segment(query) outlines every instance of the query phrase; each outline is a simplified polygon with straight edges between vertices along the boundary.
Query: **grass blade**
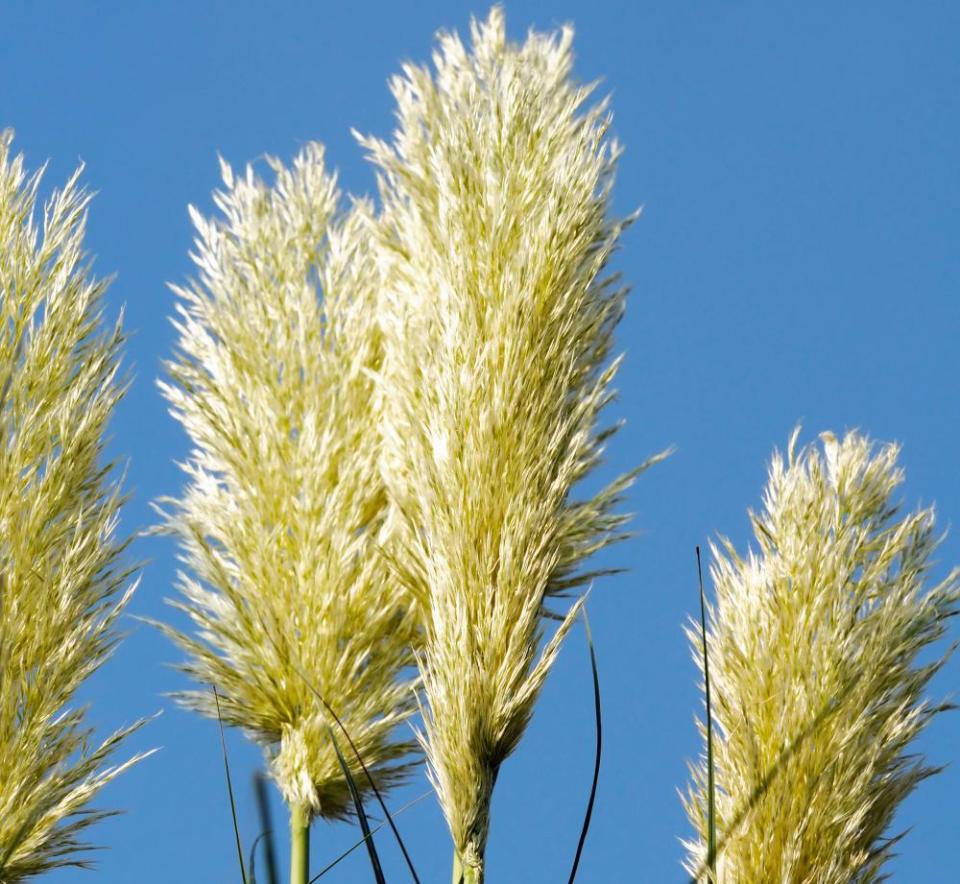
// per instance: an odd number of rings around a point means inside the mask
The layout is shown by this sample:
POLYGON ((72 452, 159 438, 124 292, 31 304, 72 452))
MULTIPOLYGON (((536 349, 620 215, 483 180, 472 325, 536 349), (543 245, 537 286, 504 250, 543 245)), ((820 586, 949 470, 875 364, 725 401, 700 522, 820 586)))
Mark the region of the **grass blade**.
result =
POLYGON ((573 884, 578 868, 591 820, 597 790, 601 764, 602 748, 602 721, 601 700, 598 670, 594 645, 586 609, 582 608, 582 614, 590 656, 593 680, 596 730, 596 746, 593 779, 584 819, 573 864, 569 878, 569 884, 573 884))
POLYGON ((707 785, 708 799, 707 815, 708 831, 708 839, 706 865, 708 882, 715 882, 717 847, 715 777, 715 765, 713 749, 712 715, 711 694, 705 612, 705 601, 700 548, 697 544, 696 553, 700 602, 701 630, 703 653, 706 711, 707 771, 708 781, 707 785))
POLYGON ((256 854, 256 850, 259 845, 268 835, 267 831, 262 831, 256 838, 251 846, 248 858, 249 880, 249 884, 256 884, 256 866, 255 862, 256 854))
POLYGON ((371 864, 377 884, 385 884, 385 879, 364 809, 362 800, 353 777, 343 756, 332 730, 328 726, 328 732, 349 788, 355 807, 359 823, 364 836, 371 864))
MULTIPOLYGON (((254 775, 254 786, 261 827, 261 834, 257 840, 264 839, 264 857, 266 866, 267 884, 279 884, 278 868, 276 860, 272 819, 269 806, 269 797, 267 789, 267 779, 262 773, 258 772, 254 775)), ((254 853, 251 849, 250 870, 251 884, 255 884, 254 875, 254 853)))
POLYGON ((223 726, 217 689, 213 685, 213 690, 217 711, 221 745, 227 786, 238 857, 243 884, 248 884, 244 861, 233 790, 223 726))
MULTIPOLYGON (((309 884, 313 884, 330 871, 357 849, 365 844, 368 839, 363 837, 326 866, 312 878, 310 880, 309 884)), ((433 794, 433 789, 423 793, 400 808, 395 814, 396 817, 433 794)), ((387 822, 381 822, 371 830, 370 836, 374 835, 386 826, 387 822)))

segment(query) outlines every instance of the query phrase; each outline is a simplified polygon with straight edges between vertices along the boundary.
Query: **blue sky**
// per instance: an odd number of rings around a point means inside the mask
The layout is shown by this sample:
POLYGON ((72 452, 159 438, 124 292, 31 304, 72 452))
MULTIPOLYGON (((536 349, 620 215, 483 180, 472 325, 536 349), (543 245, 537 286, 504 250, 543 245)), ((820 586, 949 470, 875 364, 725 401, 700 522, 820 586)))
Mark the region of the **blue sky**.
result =
MULTIPOLYGON (((573 21, 580 79, 602 79, 613 100, 616 134, 627 148, 616 187, 617 209, 645 208, 616 261, 634 290, 618 340, 627 354, 614 411, 628 423, 611 445, 607 477, 674 443, 679 451, 639 481, 629 500, 640 536, 607 554, 603 563, 630 569, 596 587, 590 603, 604 694, 606 748, 597 806, 580 882, 681 882, 679 838, 688 831, 676 793, 698 748, 693 722, 700 698, 681 625, 696 605, 694 546, 721 530, 742 548, 747 539, 746 507, 757 505, 770 452, 802 421, 805 441, 823 430, 858 427, 879 439, 902 442, 908 504, 937 502, 942 528, 960 523, 960 354, 957 137, 960 132, 960 8, 951 3, 693 3, 511 2, 505 6, 512 35, 573 21)), ((0 127, 12 125, 32 167, 49 159, 48 184, 61 182, 81 158, 94 199, 87 240, 100 274, 118 274, 108 298, 111 312, 125 304, 134 385, 113 422, 111 451, 129 460, 126 532, 151 524, 150 500, 178 490, 185 439, 167 414, 154 384, 172 344, 170 282, 190 274, 188 202, 209 211, 218 151, 237 165, 271 152, 288 160, 306 140, 323 140, 347 190, 372 193, 373 177, 349 129, 384 135, 393 127, 387 79, 405 59, 427 60, 438 27, 466 28, 470 13, 485 14, 487 6, 458 3, 284 2, 87 2, 5 3, 0 20, 0 127)), ((163 713, 130 746, 163 750, 109 787, 100 803, 128 811, 98 826, 98 871, 52 873, 51 884, 238 880, 216 725, 177 709, 162 695, 185 683, 169 666, 179 655, 151 629, 131 621, 128 641, 83 692, 99 732, 161 709, 163 713)), ((566 881, 589 781, 593 742, 590 674, 582 632, 574 631, 553 674, 522 746, 500 773, 487 867, 492 882, 566 881)), ((905 803, 897 825, 912 828, 891 868, 898 882, 951 880, 960 766, 954 764, 905 803)), ((449 880, 449 850, 441 815, 429 799, 398 818, 425 881, 449 880)), ((168 617, 163 598, 171 595, 176 552, 166 539, 138 540, 134 555, 148 560, 131 612, 168 617)), ((257 834, 250 779, 260 754, 235 733, 228 739, 246 841, 257 834)), ((960 715, 941 716, 920 743, 936 764, 959 760, 960 715)), ((316 867, 356 838, 349 826, 316 826, 312 843, 316 867)), ((324 881, 369 880, 365 858, 358 853, 324 881)), ((960 536, 954 529, 941 546, 937 574, 960 561, 960 536)), ((379 838, 391 881, 406 881, 396 849, 379 838)), ((957 691, 960 657, 934 683, 938 696, 957 691)), ((393 799, 398 806, 428 788, 421 777, 393 799)))

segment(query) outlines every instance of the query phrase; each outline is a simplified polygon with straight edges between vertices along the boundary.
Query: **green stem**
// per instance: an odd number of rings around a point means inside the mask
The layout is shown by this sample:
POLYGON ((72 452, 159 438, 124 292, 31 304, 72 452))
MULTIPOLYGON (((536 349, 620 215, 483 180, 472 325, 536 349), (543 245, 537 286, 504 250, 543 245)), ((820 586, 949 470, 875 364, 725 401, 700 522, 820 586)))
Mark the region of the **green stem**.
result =
POLYGON ((309 816, 303 807, 293 806, 291 810, 290 820, 291 848, 290 884, 308 884, 309 880, 309 816))
POLYGON ((458 852, 454 849, 453 862, 452 884, 483 884, 484 878, 482 867, 478 868, 470 865, 465 866, 458 852))
POLYGON ((453 861, 452 884, 463 884, 463 879, 464 877, 462 863, 456 850, 454 850, 453 857, 453 861))

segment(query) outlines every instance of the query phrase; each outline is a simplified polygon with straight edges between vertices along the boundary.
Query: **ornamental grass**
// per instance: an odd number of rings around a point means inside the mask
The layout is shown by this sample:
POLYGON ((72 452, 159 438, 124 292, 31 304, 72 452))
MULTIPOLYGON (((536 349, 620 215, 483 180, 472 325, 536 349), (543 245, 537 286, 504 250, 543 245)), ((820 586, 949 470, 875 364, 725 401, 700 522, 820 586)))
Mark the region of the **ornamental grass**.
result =
POLYGON ((306 874, 311 819, 339 820, 351 814, 351 775, 362 794, 375 787, 383 792, 404 777, 415 742, 395 729, 414 709, 412 640, 417 626, 379 550, 385 532, 386 498, 378 467, 379 441, 372 380, 382 357, 373 301, 378 292, 369 207, 361 201, 341 212, 335 178, 325 170, 323 148, 311 143, 288 168, 270 159, 275 182, 268 186, 249 168, 240 176, 223 163, 223 189, 214 196, 221 215, 205 220, 195 209, 197 278, 187 286, 176 287, 179 342, 162 389, 192 443, 183 495, 166 503, 166 527, 179 537, 184 564, 177 606, 192 620, 193 631, 163 628, 189 656, 182 668, 204 688, 180 694, 184 704, 239 728, 264 747, 270 770, 290 810, 293 860, 299 874, 306 874), (342 765, 337 740, 343 744, 349 772, 342 765))
POLYGON ((557 601, 597 576, 580 568, 586 558, 622 537, 626 517, 613 511, 639 469, 615 480, 592 497, 576 498, 574 488, 596 467, 615 427, 598 423, 621 359, 611 358, 613 332, 624 310, 625 289, 606 266, 629 219, 614 217, 609 202, 620 147, 608 135, 610 118, 605 101, 590 104, 592 88, 573 81, 570 27, 553 34, 530 33, 523 45, 507 41, 502 11, 495 7, 485 21, 472 23, 469 49, 455 34, 440 34, 433 70, 408 64, 390 86, 397 102, 398 128, 391 142, 361 137, 378 171, 382 204, 379 245, 383 278, 378 306, 384 353, 377 386, 383 425, 382 473, 395 517, 392 553, 395 572, 416 600, 424 633, 417 657, 423 685, 423 744, 433 782, 454 842, 454 880, 482 881, 492 793, 501 766, 520 741, 561 643, 581 609, 582 596, 564 610, 557 601))
MULTIPOLYGON (((712 573, 717 598, 709 610, 707 641, 713 729, 710 749, 715 776, 716 858, 709 857, 708 782, 712 775, 704 762, 695 768, 685 807, 697 836, 688 842, 687 868, 697 879, 720 882, 839 884, 885 880, 885 866, 899 837, 889 834, 895 811, 919 783, 936 771, 912 747, 914 740, 944 706, 925 698, 926 686, 947 658, 929 654, 960 607, 960 568, 930 587, 929 574, 938 540, 931 507, 904 513, 895 496, 903 477, 896 445, 875 446, 862 434, 850 432, 841 439, 825 432, 820 445, 797 449, 795 432, 784 455, 774 454, 760 512, 751 514, 756 548, 741 556, 726 539, 715 546, 712 573)), ((700 629, 688 629, 697 662, 702 665, 700 629)))
MULTIPOLYGON (((290 884, 316 882, 339 858, 314 875, 309 848, 312 822, 357 819, 376 884, 386 884, 364 803, 379 800, 416 884, 420 881, 383 798, 423 760, 449 832, 453 884, 483 884, 495 784, 530 723, 541 691, 593 582, 609 572, 590 558, 628 535, 620 504, 635 478, 664 454, 601 486, 595 473, 619 424, 606 418, 621 358, 613 341, 628 295, 610 262, 635 215, 617 216, 611 199, 620 156, 607 103, 574 78, 571 27, 508 41, 503 11, 497 6, 462 39, 439 33, 431 67, 407 64, 391 82, 398 125, 389 139, 357 135, 377 174, 379 202, 343 198, 319 143, 307 143, 289 166, 268 156, 265 172, 222 165, 212 218, 193 208, 195 278, 175 287, 177 341, 159 387, 189 440, 181 492, 158 502, 162 526, 180 545, 176 623, 157 624, 183 652, 182 670, 193 680, 178 701, 243 733, 262 748, 267 769, 290 812, 290 884)), ((932 582, 937 536, 932 508, 902 509, 897 448, 852 432, 774 454, 761 510, 751 514, 755 546, 742 555, 724 538, 712 545, 715 598, 687 633, 705 679, 704 758, 693 766, 684 804, 694 833, 685 844, 689 875, 712 884, 866 884, 886 880, 899 804, 935 769, 916 753, 915 740, 945 706, 927 698, 930 681, 945 663, 936 646, 960 606, 960 569, 932 582)), ((61 865, 87 865, 84 830, 109 812, 88 806, 99 789, 132 763, 109 760, 137 723, 96 744, 73 695, 117 645, 116 623, 133 590, 117 529, 122 490, 103 454, 103 430, 125 387, 118 377, 122 331, 101 319, 105 283, 93 277, 82 249, 87 198, 74 175, 35 218, 40 175, 29 176, 0 136, 0 693, 0 884, 12 884, 61 865)), ((279 880, 264 776, 257 777, 263 831, 250 847, 250 877, 234 808, 241 882, 251 884, 260 841, 268 884, 279 880)), ((574 883, 593 809, 603 747, 599 676, 589 629, 596 718, 594 780, 569 882, 574 883)))
POLYGON ((109 657, 119 639, 116 622, 133 592, 132 573, 122 562, 126 541, 116 536, 123 496, 113 466, 103 460, 104 431, 124 388, 120 379, 121 321, 108 326, 101 315, 107 282, 94 278, 83 245, 89 196, 79 184, 80 168, 46 201, 39 218, 37 204, 42 172, 27 174, 22 155, 12 155, 12 132, 0 133, 0 438, 0 836, 0 883, 11 884, 57 867, 89 865, 86 830, 111 812, 89 807, 101 788, 142 756, 111 764, 116 749, 142 722, 118 730, 100 743, 94 742, 85 707, 74 705, 77 690, 109 657))

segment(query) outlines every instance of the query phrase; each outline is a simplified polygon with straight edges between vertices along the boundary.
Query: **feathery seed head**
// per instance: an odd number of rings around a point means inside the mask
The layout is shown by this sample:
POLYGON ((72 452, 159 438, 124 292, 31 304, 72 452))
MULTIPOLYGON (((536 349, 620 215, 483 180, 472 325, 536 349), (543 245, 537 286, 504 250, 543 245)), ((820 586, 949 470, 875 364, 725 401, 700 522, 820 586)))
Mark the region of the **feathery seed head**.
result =
POLYGON ((81 683, 107 659, 118 639, 115 623, 133 589, 120 557, 126 544, 115 536, 123 493, 102 460, 104 430, 123 389, 117 378, 122 340, 120 324, 105 330, 100 319, 106 283, 91 277, 83 245, 88 197, 78 184, 80 169, 46 203, 39 226, 35 216, 41 173, 27 176, 22 155, 11 156, 11 132, 0 133, 0 438, 0 821, 0 883, 9 884, 61 865, 87 865, 81 834, 108 812, 90 810, 87 805, 103 786, 136 759, 110 767, 108 761, 124 738, 140 724, 120 730, 96 746, 82 709, 68 706, 81 683))
POLYGON ((391 143, 360 137, 379 170, 383 206, 379 253, 384 281, 378 313, 385 342, 377 392, 383 416, 383 476, 394 506, 395 569, 421 603, 425 643, 419 658, 427 704, 424 741, 433 779, 460 857, 467 866, 480 864, 486 838, 490 796, 499 766, 515 747, 532 713, 534 702, 580 603, 572 608, 538 658, 546 600, 590 580, 579 569, 584 558, 617 538, 626 518, 611 511, 634 476, 623 477, 589 500, 572 500, 572 488, 599 462, 609 431, 596 426, 619 361, 605 367, 626 293, 604 269, 626 221, 610 216, 610 189, 619 148, 609 137, 606 104, 586 105, 592 87, 578 85, 570 78, 572 30, 530 35, 521 46, 507 41, 502 11, 495 7, 485 22, 472 22, 470 50, 453 34, 440 34, 434 71, 410 65, 392 83, 400 123, 391 143))
MULTIPOLYGON (((244 729, 267 749, 277 783, 289 803, 315 815, 334 818, 348 814, 349 792, 327 729, 335 724, 311 688, 315 688, 342 721, 381 788, 401 777, 410 743, 394 739, 395 726, 411 713, 415 704, 412 683, 398 679, 413 662, 410 647, 415 628, 379 553, 385 498, 378 470, 378 437, 370 375, 379 368, 380 348, 373 306, 378 281, 370 246, 370 208, 360 201, 341 217, 335 180, 324 168, 322 147, 309 144, 288 169, 270 159, 277 181, 268 187, 250 168, 240 177, 223 163, 224 189, 215 196, 222 217, 209 221, 193 211, 199 281, 177 291, 179 348, 162 388, 194 446, 185 470, 190 481, 180 501, 173 502, 167 525, 179 535, 190 574, 181 575, 182 600, 177 603, 194 621, 195 635, 166 630, 191 656, 183 668, 201 682, 218 686, 224 720, 244 729)), ((194 691, 184 701, 208 715, 217 715, 210 695, 194 691)))
MULTIPOLYGON (((816 882, 823 884, 880 881, 894 840, 885 836, 900 801, 933 770, 907 751, 912 740, 940 709, 923 697, 929 681, 944 661, 918 665, 916 656, 940 637, 960 604, 960 570, 926 591, 924 587, 937 541, 932 508, 903 515, 893 497, 902 480, 894 444, 875 448, 866 437, 852 431, 841 440, 823 433, 821 446, 796 450, 796 432, 784 456, 774 454, 761 513, 751 515, 758 549, 741 558, 726 540, 715 550, 712 571, 716 594, 707 633, 714 728, 718 844, 717 882, 816 882)), ((688 869, 699 870, 706 854, 706 768, 698 764, 685 805, 699 839, 688 843, 688 869)), ((701 666, 699 626, 687 629, 695 657, 701 666)))

